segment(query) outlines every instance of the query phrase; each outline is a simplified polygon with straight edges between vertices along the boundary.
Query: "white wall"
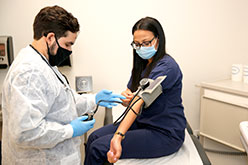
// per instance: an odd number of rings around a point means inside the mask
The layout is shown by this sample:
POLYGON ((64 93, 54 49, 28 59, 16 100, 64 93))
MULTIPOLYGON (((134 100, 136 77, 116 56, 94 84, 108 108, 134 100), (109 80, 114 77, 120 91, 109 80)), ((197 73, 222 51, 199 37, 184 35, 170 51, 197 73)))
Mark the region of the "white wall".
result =
MULTIPOLYGON (((18 0, 0 0, 0 35, 12 35, 14 40, 14 51, 16 55, 19 50, 32 42, 32 25, 35 15, 45 6, 57 4, 63 7, 77 17, 81 26, 81 31, 73 50, 73 66, 70 68, 66 67, 60 68, 68 77, 72 87, 74 88, 75 80, 75 76, 80 76, 93 75, 94 91, 98 91, 103 88, 119 91, 124 90, 130 75, 132 64, 132 49, 130 45, 132 40, 131 29, 135 22, 141 18, 147 16, 151 16, 157 18, 161 23, 165 31, 167 42, 167 50, 178 62, 184 74, 183 87, 183 97, 186 115, 194 130, 199 128, 199 89, 194 86, 203 81, 210 81, 230 77, 231 64, 236 63, 248 64, 247 48, 248 30, 248 23, 247 19, 248 11, 248 0, 210 0, 206 1, 200 0, 126 0, 124 1, 114 0, 26 0, 22 1, 18 0)), ((2 82, 7 70, 0 70, 0 82, 2 82)))

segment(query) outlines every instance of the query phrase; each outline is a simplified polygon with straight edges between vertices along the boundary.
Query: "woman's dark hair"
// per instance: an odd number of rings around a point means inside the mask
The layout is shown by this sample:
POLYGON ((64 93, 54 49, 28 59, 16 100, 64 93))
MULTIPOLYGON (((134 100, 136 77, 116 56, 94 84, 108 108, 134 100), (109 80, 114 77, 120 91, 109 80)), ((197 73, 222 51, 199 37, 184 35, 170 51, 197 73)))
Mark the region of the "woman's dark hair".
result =
POLYGON ((73 33, 75 33, 79 31, 79 24, 77 20, 72 14, 67 12, 66 10, 61 7, 55 5, 55 6, 50 7, 46 7, 40 10, 40 11, 36 16, 33 25, 34 36, 32 37, 36 40, 39 40, 42 36, 46 36, 49 32, 53 32, 55 33, 57 38, 64 37, 67 35, 66 31, 69 31, 73 33))
POLYGON ((153 33, 155 37, 157 37, 159 40, 158 48, 156 53, 153 57, 153 60, 147 67, 148 61, 143 59, 137 54, 135 48, 133 51, 133 61, 132 78, 131 89, 129 89, 133 92, 136 91, 139 85, 139 82, 142 78, 147 77, 148 77, 151 71, 159 60, 166 55, 165 45, 166 45, 165 37, 163 29, 160 23, 156 19, 149 17, 145 17, 136 22, 132 29, 132 33, 134 36, 134 32, 137 30, 147 30, 153 33), (146 73, 145 71, 144 77, 141 77, 142 72, 143 72, 146 67, 147 65, 146 73))

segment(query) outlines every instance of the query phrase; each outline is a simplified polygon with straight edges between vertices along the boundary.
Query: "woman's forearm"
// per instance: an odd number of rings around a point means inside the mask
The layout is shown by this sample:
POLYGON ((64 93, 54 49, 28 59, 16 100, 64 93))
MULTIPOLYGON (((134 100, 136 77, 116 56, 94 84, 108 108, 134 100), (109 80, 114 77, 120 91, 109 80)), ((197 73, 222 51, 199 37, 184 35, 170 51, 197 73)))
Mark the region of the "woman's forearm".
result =
MULTIPOLYGON (((138 114, 143 103, 143 99, 142 101, 141 99, 135 103, 132 108, 135 112, 137 113, 135 114, 131 109, 129 111, 123 120, 120 124, 116 132, 122 132, 120 133, 125 134, 131 126, 135 120, 137 116, 138 115, 135 115, 138 114)), ((138 97, 136 97, 132 102, 130 105, 138 99, 138 97)))

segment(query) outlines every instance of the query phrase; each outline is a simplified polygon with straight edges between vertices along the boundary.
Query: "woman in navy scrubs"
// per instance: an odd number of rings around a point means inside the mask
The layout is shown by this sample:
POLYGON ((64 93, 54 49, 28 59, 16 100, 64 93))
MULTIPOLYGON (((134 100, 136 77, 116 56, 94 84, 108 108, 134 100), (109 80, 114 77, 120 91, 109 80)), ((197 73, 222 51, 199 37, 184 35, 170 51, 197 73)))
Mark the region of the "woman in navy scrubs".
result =
MULTIPOLYGON (((116 163, 118 159, 137 158, 154 158, 169 155, 179 150, 184 141, 186 122, 181 96, 182 88, 182 73, 177 63, 171 56, 166 53, 165 42, 165 37, 163 29, 160 23, 155 18, 147 17, 138 21, 134 26, 132 30, 133 38, 132 46, 133 48, 133 65, 132 74, 127 86, 127 89, 122 93, 127 99, 123 100, 123 105, 126 105, 130 102, 134 95, 133 94, 137 89, 139 85, 139 81, 143 78, 157 79, 157 77, 167 75, 166 79, 161 83, 163 91, 161 95, 147 108, 143 108, 141 115, 136 115, 133 111, 129 111, 123 120, 116 126, 112 124, 101 128, 92 133, 89 138, 87 143, 86 152, 85 165, 101 165, 105 162, 116 163)), ((133 105, 133 110, 137 113, 139 113, 142 105, 144 103, 142 99, 133 105)), ((139 98, 134 98, 134 101, 139 98)))

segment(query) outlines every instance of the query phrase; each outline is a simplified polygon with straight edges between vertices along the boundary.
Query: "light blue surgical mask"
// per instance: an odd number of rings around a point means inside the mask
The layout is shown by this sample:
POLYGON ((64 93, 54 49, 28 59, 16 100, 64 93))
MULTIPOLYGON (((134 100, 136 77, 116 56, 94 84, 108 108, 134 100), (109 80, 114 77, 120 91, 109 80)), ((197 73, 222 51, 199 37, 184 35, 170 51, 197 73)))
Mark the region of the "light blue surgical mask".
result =
POLYGON ((154 45, 149 47, 145 47, 141 46, 140 49, 136 49, 136 53, 143 59, 147 59, 146 60, 151 58, 156 54, 157 50, 155 49, 156 41, 154 45))

